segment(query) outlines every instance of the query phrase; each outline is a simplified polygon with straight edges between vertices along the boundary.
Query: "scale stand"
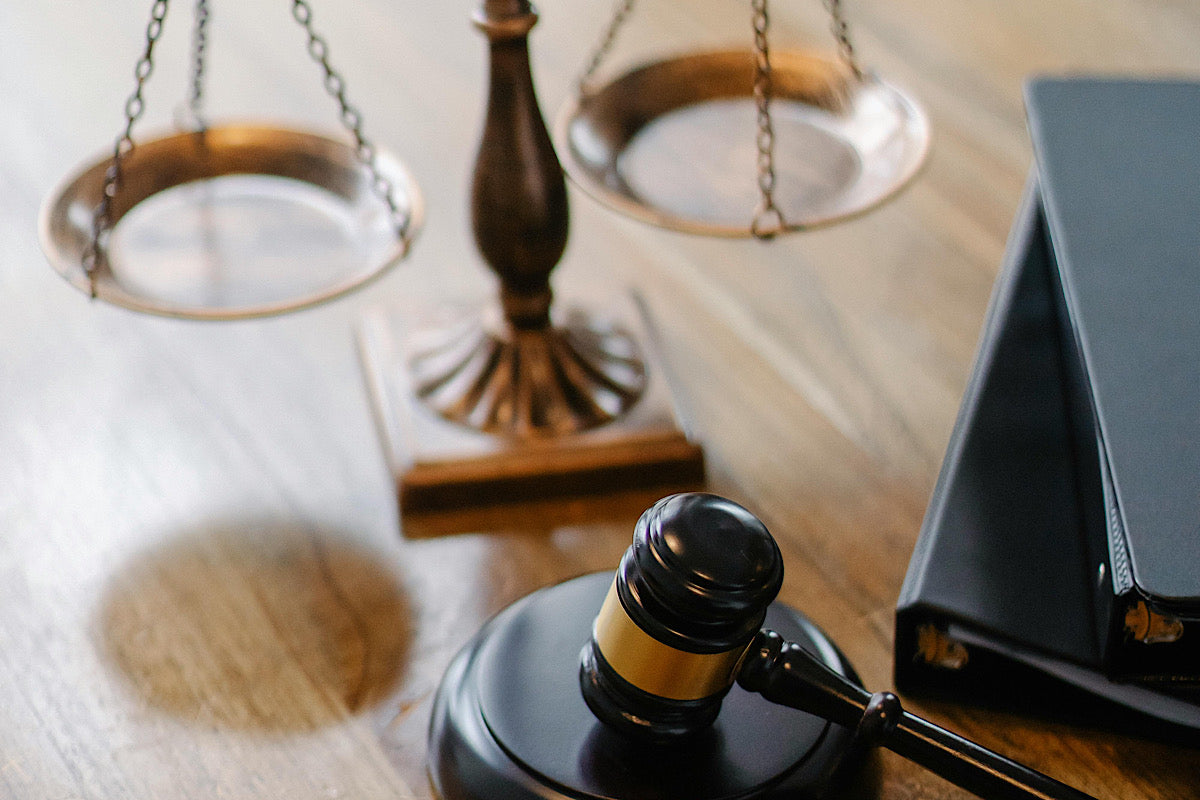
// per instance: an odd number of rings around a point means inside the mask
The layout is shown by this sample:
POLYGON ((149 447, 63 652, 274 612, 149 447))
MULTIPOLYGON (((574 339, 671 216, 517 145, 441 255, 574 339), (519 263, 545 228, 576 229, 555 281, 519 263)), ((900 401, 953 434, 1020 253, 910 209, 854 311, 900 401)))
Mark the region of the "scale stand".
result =
POLYGON ((408 513, 607 492, 634 487, 687 487, 703 481, 702 451, 682 429, 646 305, 636 298, 604 319, 578 309, 553 314, 549 276, 565 249, 569 225, 568 202, 562 170, 540 113, 530 71, 527 37, 538 17, 528 0, 486 0, 472 21, 489 38, 490 88, 485 127, 474 175, 472 213, 475 240, 485 260, 500 279, 499 306, 486 311, 443 309, 367 317, 358 337, 366 377, 389 462, 397 479, 401 508, 408 513))

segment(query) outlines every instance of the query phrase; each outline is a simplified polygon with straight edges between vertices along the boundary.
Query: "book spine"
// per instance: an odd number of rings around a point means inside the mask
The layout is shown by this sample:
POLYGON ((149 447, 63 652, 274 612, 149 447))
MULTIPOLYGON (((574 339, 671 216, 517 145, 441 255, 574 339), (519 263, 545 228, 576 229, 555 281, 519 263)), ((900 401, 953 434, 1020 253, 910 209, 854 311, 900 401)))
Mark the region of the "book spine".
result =
POLYGON ((1124 523, 1107 460, 1101 449, 1101 474, 1106 513, 1106 530, 1111 566, 1110 580, 1112 601, 1103 661, 1105 670, 1115 680, 1134 681, 1187 693, 1194 703, 1200 690, 1200 644, 1197 640, 1200 626, 1196 620, 1180 618, 1140 592, 1133 574, 1124 523))
POLYGON ((1200 683, 1200 644, 1195 633, 1183 641, 1185 622, 1143 595, 1133 574, 1124 522, 1113 480, 1085 357, 1058 253, 1043 214, 1039 216, 1039 229, 1052 256, 1050 276, 1057 320, 1077 498, 1081 518, 1080 533, 1087 559, 1085 581, 1092 597, 1092 623, 1101 669, 1113 680, 1152 683, 1190 689, 1200 683))
MULTIPOLYGON (((1075 534, 1081 538, 1086 556, 1084 579, 1092 598, 1090 623, 1094 634, 1096 651, 1103 659, 1110 643, 1116 593, 1112 588, 1112 573, 1105 498, 1102 488, 1101 443, 1085 360, 1072 317, 1062 275, 1058 267, 1058 259, 1052 257, 1049 278, 1057 325, 1055 330, 1060 350, 1073 471, 1081 525, 1075 534)), ((1049 253, 1054 253, 1054 243, 1047 227, 1044 212, 1039 211, 1039 232, 1049 253)))
POLYGON ((900 690, 912 690, 943 681, 948 671, 961 672, 966 665, 965 649, 946 634, 947 618, 939 609, 926 602, 924 588, 938 536, 945 528, 943 518, 954 475, 958 472, 973 422, 998 350, 1003 328, 1013 306, 1026 266, 1026 254, 1032 233, 1030 225, 1025 224, 1039 203, 1036 175, 1031 173, 1006 248, 1001 277, 997 280, 990 299, 973 364, 947 448, 897 602, 894 648, 894 681, 900 690))

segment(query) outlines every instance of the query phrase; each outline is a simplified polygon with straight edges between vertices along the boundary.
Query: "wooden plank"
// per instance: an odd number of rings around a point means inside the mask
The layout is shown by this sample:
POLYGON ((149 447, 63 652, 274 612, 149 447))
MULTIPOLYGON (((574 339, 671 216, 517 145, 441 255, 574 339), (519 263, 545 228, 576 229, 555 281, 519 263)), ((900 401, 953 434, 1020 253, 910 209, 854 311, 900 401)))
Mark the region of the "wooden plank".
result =
MULTIPOLYGON (((149 318, 91 303, 50 272, 37 248, 36 207, 71 166, 111 147, 142 46, 149 3, 132 0, 69 5, 13 0, 0 4, 0 108, 0 468, 0 796, 16 798, 429 798, 423 763, 430 698, 451 655, 496 610, 542 585, 617 564, 645 497, 628 497, 605 508, 540 506, 470 523, 471 535, 404 539, 353 348, 352 331, 367 310, 404 298, 417 303, 486 295, 493 285, 470 243, 466 192, 483 109, 484 41, 468 22, 468 4, 313 0, 314 18, 371 136, 410 164, 426 195, 429 221, 408 262, 378 284, 336 304, 280 319, 212 326, 149 318)), ((686 388, 710 469, 710 487, 757 511, 780 539, 788 565, 783 595, 829 630, 873 688, 891 684, 891 612, 954 416, 1029 157, 1020 92, 1025 75, 1050 70, 1193 74, 1200 70, 1200 6, 1184 1, 989 0, 951 5, 924 0, 865 0, 847 6, 860 55, 925 101, 936 131, 931 159, 915 184, 889 206, 849 224, 768 244, 703 240, 631 223, 574 192, 572 242, 555 279, 557 295, 585 303, 600 290, 631 284, 648 298, 686 388)), ((1200 777, 1195 751, 995 710, 920 701, 919 711, 1099 797, 1153 800, 1193 796, 1200 777)), ((285 3, 214 3, 207 98, 213 117, 281 121, 337 132, 336 112, 285 3)), ((725 0, 642 2, 614 52, 614 69, 652 55, 749 41, 749 10, 725 0)), ((535 72, 548 117, 571 91, 608 12, 602 3, 548 1, 531 39, 535 72)), ((138 132, 167 128, 187 88, 188 6, 172 6, 138 132)), ((961 798, 964 793, 887 754, 859 779, 858 797, 961 798)), ((831 47, 820 4, 772 4, 778 46, 831 47)))

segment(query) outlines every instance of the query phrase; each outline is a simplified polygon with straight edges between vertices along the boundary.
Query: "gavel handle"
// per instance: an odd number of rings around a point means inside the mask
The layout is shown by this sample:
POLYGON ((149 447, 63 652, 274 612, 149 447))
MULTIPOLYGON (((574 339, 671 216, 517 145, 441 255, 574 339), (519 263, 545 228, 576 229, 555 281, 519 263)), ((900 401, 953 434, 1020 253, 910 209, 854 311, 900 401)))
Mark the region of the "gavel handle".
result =
POLYGON ((883 692, 872 694, 826 666, 797 644, 784 641, 776 632, 764 630, 757 635, 738 671, 737 682, 746 690, 756 692, 772 702, 803 710, 856 731, 856 743, 883 746, 923 766, 960 787, 988 800, 1096 800, 1090 796, 1000 755, 904 710, 895 694, 883 692))

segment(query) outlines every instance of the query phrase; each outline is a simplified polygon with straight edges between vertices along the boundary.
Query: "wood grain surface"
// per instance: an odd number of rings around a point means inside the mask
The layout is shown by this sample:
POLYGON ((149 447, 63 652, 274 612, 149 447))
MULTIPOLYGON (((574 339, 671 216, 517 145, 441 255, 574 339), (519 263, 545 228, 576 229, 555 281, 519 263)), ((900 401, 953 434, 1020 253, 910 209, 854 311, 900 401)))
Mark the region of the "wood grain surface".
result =
MULTIPOLYGON (((150 2, 8 0, 0 5, 0 627, 0 798, 428 798, 424 740, 432 693, 450 657, 488 616, 523 594, 573 575, 614 567, 648 498, 636 493, 599 504, 550 504, 464 522, 472 533, 406 538, 354 355, 353 326, 372 307, 488 294, 494 286, 471 244, 467 194, 483 107, 486 41, 469 24, 472 2, 312 1, 316 23, 372 138, 407 161, 427 197, 428 223, 407 263, 363 292, 325 307, 267 321, 206 324, 151 318, 90 302, 46 267, 35 236, 38 206, 70 168, 112 146, 142 43, 150 2)), ((759 513, 781 542, 788 568, 782 598, 806 611, 841 645, 872 689, 890 686, 893 606, 951 428, 1030 157, 1021 98, 1023 79, 1039 71, 1193 75, 1200 70, 1200 6, 1189 0, 860 0, 846 4, 861 59, 923 100, 934 124, 933 154, 919 179, 892 204, 848 224, 768 243, 698 239, 629 222, 573 191, 571 243, 554 279, 559 298, 588 299, 629 284, 645 293, 659 318, 709 459, 710 487, 759 513)), ((1194 798, 1200 779, 1197 751, 997 710, 912 701, 912 707, 940 722, 1101 798, 1194 798)), ((213 118, 258 119, 337 131, 337 115, 286 2, 213 0, 207 103, 213 118)), ((613 54, 612 70, 658 54, 749 42, 748 4, 719 0, 643 0, 613 54)), ((606 2, 544 0, 531 41, 534 71, 547 115, 567 98, 610 11, 606 2)), ((172 3, 139 132, 165 130, 186 94, 190 4, 172 3)), ((960 791, 885 753, 853 790, 863 798, 961 798, 960 791)), ((833 48, 820 2, 772 4, 774 45, 833 48)))

